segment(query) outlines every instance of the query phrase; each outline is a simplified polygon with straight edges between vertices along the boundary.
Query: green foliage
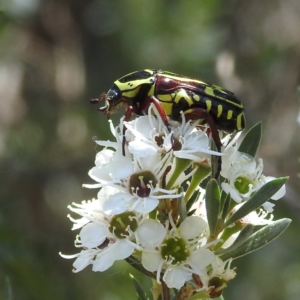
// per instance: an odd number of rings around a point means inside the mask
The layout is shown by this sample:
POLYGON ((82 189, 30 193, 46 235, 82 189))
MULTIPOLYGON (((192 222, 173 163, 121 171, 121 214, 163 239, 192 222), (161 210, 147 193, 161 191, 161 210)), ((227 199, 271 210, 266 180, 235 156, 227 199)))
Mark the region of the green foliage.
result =
POLYGON ((259 122, 250 129, 247 133, 239 147, 238 151, 243 152, 253 157, 255 157, 255 156, 260 144, 262 133, 262 124, 263 123, 259 122))
POLYGON ((132 281, 136 291, 137 296, 137 300, 149 300, 149 299, 146 294, 144 290, 142 285, 139 282, 134 276, 135 275, 129 274, 130 277, 132 281))
POLYGON ((250 213, 255 210, 272 197, 284 184, 288 179, 288 177, 284 177, 282 178, 278 178, 268 182, 259 190, 244 204, 226 221, 225 226, 228 226, 234 222, 235 222, 242 218, 250 213))
MULTIPOLYGON (((246 255, 266 245, 275 239, 285 231, 290 224, 291 220, 286 218, 284 218, 273 222, 270 224, 264 226, 260 229, 248 237, 245 242, 239 243, 241 242, 237 240, 238 246, 231 248, 233 249, 229 249, 219 256, 223 259, 221 260, 226 260, 230 258, 234 258, 235 259, 246 255)), ((252 231, 248 228, 245 237, 252 231)), ((245 238, 241 237, 242 242, 245 238)))
POLYGON ((251 236, 254 231, 255 226, 251 224, 247 224, 240 232, 238 236, 232 245, 225 249, 226 250, 216 251, 215 253, 220 256, 226 253, 230 253, 231 252, 242 244, 251 236))
POLYGON ((210 232, 211 237, 215 237, 216 236, 216 232, 218 221, 220 210, 220 204, 221 206, 220 197, 220 192, 219 187, 217 182, 213 177, 208 183, 206 189, 206 196, 205 200, 206 206, 207 216, 210 232))
POLYGON ((178 199, 179 205, 178 203, 179 209, 179 211, 180 219, 183 220, 188 216, 187 210, 188 211, 183 195, 183 189, 181 186, 180 190, 182 194, 182 196, 178 199))

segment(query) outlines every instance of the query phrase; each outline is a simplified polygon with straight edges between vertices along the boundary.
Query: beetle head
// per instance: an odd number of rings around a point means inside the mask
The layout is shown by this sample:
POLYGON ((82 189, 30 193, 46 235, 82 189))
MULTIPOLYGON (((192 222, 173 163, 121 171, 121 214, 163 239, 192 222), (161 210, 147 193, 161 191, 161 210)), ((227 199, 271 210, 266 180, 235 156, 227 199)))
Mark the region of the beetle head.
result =
POLYGON ((96 103, 105 100, 105 106, 99 108, 100 111, 104 112, 107 117, 109 118, 111 114, 115 112, 120 106, 126 105, 136 105, 135 101, 136 102, 143 101, 145 97, 145 91, 144 87, 149 90, 151 86, 155 83, 155 76, 158 71, 154 70, 147 69, 130 73, 126 75, 115 81, 113 85, 109 91, 105 94, 104 92, 99 99, 92 99, 91 102, 96 103))
POLYGON ((119 88, 114 84, 111 89, 107 92, 107 94, 104 93, 100 96, 99 101, 105 100, 105 106, 99 108, 100 111, 104 112, 108 119, 110 116, 110 114, 114 113, 115 110, 121 105, 123 105, 124 99, 122 99, 122 94, 119 88))

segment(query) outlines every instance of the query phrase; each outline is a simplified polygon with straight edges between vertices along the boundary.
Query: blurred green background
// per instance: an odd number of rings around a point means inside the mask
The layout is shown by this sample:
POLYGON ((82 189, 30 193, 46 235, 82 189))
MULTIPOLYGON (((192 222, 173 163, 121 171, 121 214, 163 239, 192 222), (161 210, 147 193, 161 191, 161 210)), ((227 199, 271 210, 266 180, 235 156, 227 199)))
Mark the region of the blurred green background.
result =
MULTIPOLYGON (((132 71, 147 68, 158 68, 194 77, 220 85, 234 92, 246 105, 247 129, 260 120, 264 125, 263 139, 258 156, 264 159, 264 174, 274 176, 290 175, 285 198, 276 203, 275 218, 288 217, 293 219, 293 223, 281 237, 265 248, 235 262, 238 275, 225 291, 225 299, 262 300, 299 299, 300 289, 299 223, 300 163, 299 126, 297 122, 299 107, 296 92, 300 79, 300 0, 231 0, 187 1, 137 0, 0 0, 0 174, 1 178, 0 205, 0 299, 49 300, 58 299, 128 300, 135 299, 133 287, 127 275, 132 269, 123 262, 115 263, 114 267, 104 273, 93 273, 89 267, 77 274, 71 273, 73 260, 62 259, 57 252, 69 254, 78 252, 74 246, 75 232, 70 231, 72 223, 67 219, 67 204, 96 196, 96 190, 81 189, 82 183, 92 183, 86 172, 93 167, 95 154, 101 149, 95 145, 93 138, 104 139, 111 138, 105 116, 97 112, 98 105, 90 105, 89 99, 107 91, 114 80, 132 71)), ((143 278, 140 274, 134 273, 139 280, 143 278)), ((145 288, 151 288, 146 279, 145 288)), ((120 115, 112 118, 117 121, 120 115)))

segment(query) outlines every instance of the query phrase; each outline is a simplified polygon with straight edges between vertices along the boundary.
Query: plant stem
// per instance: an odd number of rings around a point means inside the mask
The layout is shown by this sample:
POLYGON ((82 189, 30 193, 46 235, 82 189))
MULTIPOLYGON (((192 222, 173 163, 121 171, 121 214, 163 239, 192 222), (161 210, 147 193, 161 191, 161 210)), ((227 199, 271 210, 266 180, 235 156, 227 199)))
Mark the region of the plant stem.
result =
POLYGON ((168 300, 172 299, 170 297, 170 291, 165 282, 163 281, 161 282, 162 288, 162 300, 168 300))

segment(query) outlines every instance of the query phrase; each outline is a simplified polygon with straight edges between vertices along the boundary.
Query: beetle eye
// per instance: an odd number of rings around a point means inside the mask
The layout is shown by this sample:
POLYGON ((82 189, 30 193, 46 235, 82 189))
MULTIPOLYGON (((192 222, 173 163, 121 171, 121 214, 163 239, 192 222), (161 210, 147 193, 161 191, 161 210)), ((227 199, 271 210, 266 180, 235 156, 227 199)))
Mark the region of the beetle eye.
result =
POLYGON ((118 90, 117 86, 114 85, 108 92, 106 97, 108 98, 106 99, 113 100, 118 100, 120 97, 120 93, 121 95, 119 88, 118 90))

